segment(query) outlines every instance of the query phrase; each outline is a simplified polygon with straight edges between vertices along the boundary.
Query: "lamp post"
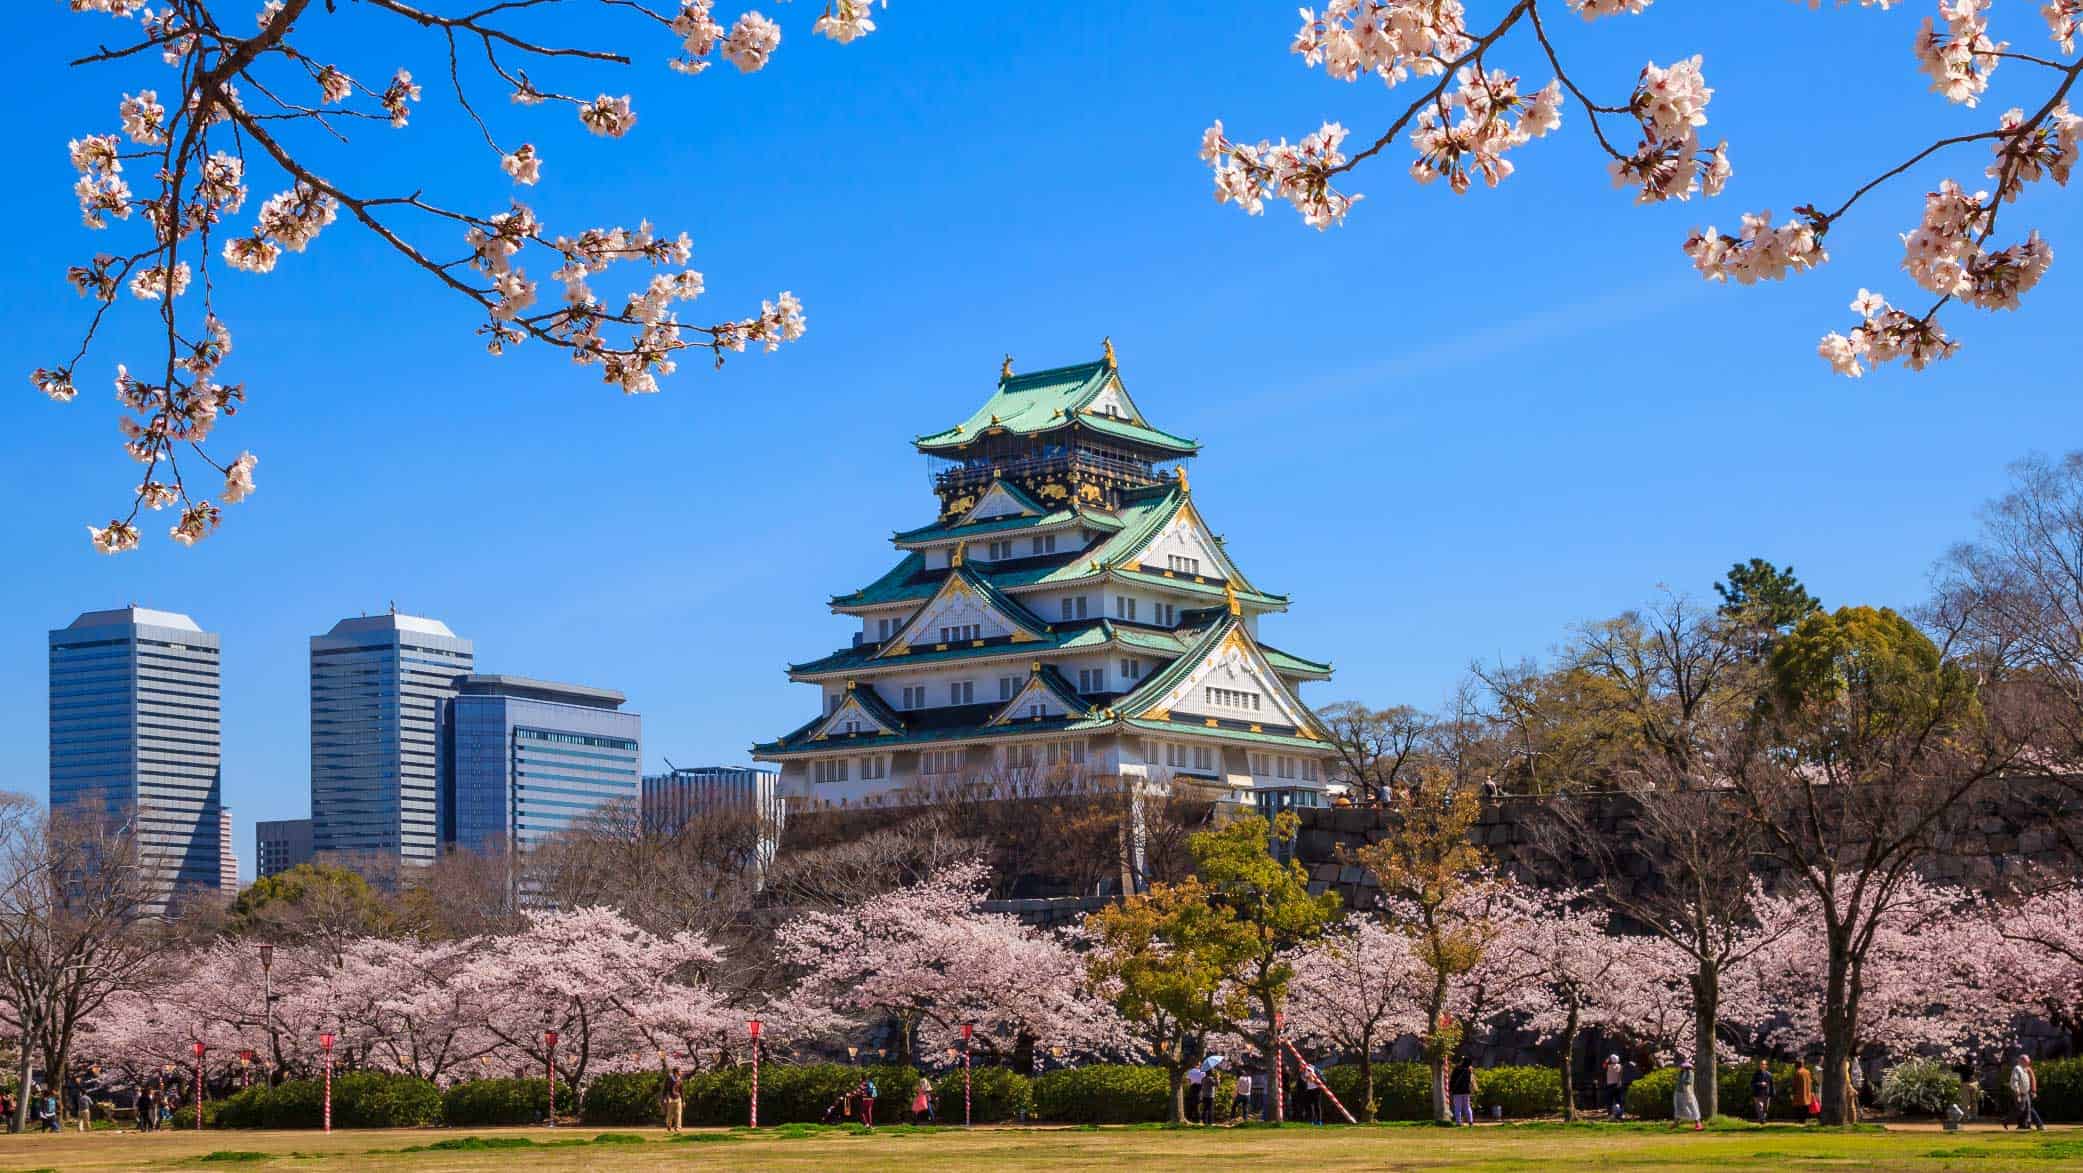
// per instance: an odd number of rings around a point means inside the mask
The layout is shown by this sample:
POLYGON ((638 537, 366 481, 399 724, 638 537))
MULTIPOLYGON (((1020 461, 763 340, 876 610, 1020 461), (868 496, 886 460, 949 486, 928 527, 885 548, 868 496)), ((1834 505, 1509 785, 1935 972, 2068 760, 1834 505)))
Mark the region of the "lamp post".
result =
POLYGON ((195 1095, 194 1099, 195 1127, 199 1132, 203 1127, 203 1061, 206 1049, 205 1043, 199 1040, 192 1043, 192 1051, 195 1062, 195 1095))
POLYGON ((962 1060, 964 1079, 964 1118, 965 1128, 971 1127, 971 1073, 970 1050, 974 1026, 970 1023, 963 1023, 961 1027, 962 1047, 962 1060))
POLYGON ((333 1062, 332 1053, 336 1035, 329 1030, 320 1033, 320 1043, 323 1053, 324 1082, 323 1089, 323 1112, 322 1119, 323 1131, 329 1135, 332 1127, 331 1118, 331 1091, 333 1062))
POLYGON ((750 1091, 750 1127, 756 1130, 758 1126, 760 1043, 762 1024, 760 1019, 750 1019, 747 1024, 751 1043, 752 1069, 750 1091))
POLYGON ((849 1059, 849 1065, 857 1065, 857 1059, 859 1048, 855 1045, 848 1045, 846 1049, 849 1059))
POLYGON ((556 1124, 555 1109, 555 1081, 554 1054, 559 1037, 555 1030, 546 1030, 543 1035, 546 1059, 546 1078, 548 1090, 548 1126, 554 1128, 556 1124))
POLYGON ((269 1083, 272 1087, 272 1073, 279 1060, 280 1049, 276 1042, 272 1022, 273 1001, 271 977, 274 946, 270 943, 261 943, 258 948, 264 977, 264 1014, 265 1028, 269 1041, 269 1083))
POLYGON ((254 1057, 254 1052, 249 1048, 240 1051, 241 1077, 241 1089, 244 1090, 250 1087, 250 1066, 254 1057))

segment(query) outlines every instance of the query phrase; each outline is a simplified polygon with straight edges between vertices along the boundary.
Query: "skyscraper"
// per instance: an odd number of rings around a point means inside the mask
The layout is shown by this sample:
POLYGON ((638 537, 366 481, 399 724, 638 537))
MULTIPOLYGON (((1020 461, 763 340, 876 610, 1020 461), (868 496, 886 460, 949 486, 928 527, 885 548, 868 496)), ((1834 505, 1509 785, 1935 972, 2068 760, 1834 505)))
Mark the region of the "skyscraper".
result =
POLYGON ((459 681, 457 694, 447 702, 442 742, 450 765, 444 802, 444 839, 471 850, 526 850, 612 802, 637 803, 641 774, 641 718, 618 710, 627 697, 616 691, 502 675, 471 675, 459 681))
POLYGON ((326 635, 311 637, 311 800, 314 851, 345 856, 350 864, 366 867, 433 862, 440 838, 441 749, 437 732, 442 706, 474 664, 474 646, 438 620, 392 613, 341 620, 326 635))
POLYGON ((288 820, 264 820, 255 822, 256 862, 256 878, 271 876, 314 860, 312 819, 304 818, 288 820))
POLYGON ((218 882, 219 889, 227 896, 236 896, 239 890, 237 857, 234 848, 232 810, 227 807, 220 807, 219 820, 219 859, 218 882))
POLYGON ((49 799, 53 814, 98 815, 134 827, 143 863, 167 888, 215 889, 219 880, 221 767, 220 640, 185 615, 134 606, 84 613, 66 628, 49 632, 49 799))

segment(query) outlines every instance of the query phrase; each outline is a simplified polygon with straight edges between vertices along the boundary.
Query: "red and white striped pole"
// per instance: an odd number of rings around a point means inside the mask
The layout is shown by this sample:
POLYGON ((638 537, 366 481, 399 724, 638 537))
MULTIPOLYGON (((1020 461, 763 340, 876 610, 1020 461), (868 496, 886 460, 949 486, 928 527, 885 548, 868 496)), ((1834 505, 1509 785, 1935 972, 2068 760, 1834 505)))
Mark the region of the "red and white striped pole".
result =
POLYGON ((324 1056, 323 1114, 322 1119, 323 1131, 328 1134, 332 1131, 331 1090, 333 1064, 332 1051, 336 1036, 331 1032, 321 1032, 320 1041, 324 1056))
POLYGON ((963 1045, 962 1057, 964 1076, 964 1123, 966 1128, 971 1127, 971 1064, 970 1053, 973 1024, 965 1023, 961 1026, 963 1045))
POLYGON ((1284 1080, 1281 1049, 1283 1041, 1284 1012, 1275 1012, 1272 1017, 1273 1039, 1273 1063, 1272 1070, 1273 1092, 1273 1111, 1272 1120, 1276 1122, 1284 1122, 1284 1080))
POLYGON ((752 1061, 750 1097, 750 1127, 756 1130, 758 1126, 759 1081, 761 1021, 757 1019, 748 1020, 748 1029, 751 1041, 752 1061))
POLYGON ((205 1044, 199 1040, 193 1043, 192 1049, 195 1060, 195 1097, 194 1101, 195 1127, 199 1132, 203 1127, 203 1060, 206 1048, 205 1044))
POLYGON ((549 1127, 556 1127, 555 1098, 555 1080, 554 1053, 559 1037, 555 1030, 544 1031, 544 1039, 546 1059, 546 1081, 548 1092, 548 1115, 547 1123, 549 1127))

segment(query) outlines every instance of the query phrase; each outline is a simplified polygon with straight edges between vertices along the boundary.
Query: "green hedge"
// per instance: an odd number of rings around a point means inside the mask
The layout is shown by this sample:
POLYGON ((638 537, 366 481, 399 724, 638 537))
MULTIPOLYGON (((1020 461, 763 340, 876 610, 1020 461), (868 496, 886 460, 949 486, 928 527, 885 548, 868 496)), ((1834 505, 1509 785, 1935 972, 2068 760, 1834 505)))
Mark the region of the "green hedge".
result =
MULTIPOLYGON (((1628 1087, 1626 1105, 1629 1115, 1641 1119, 1671 1119, 1677 1071, 1676 1067, 1663 1067, 1637 1077, 1628 1087)), ((1722 1065, 1719 1070, 1719 1115, 1747 1119, 1752 1112, 1749 1084, 1756 1065, 1722 1065)), ((1774 1063, 1769 1065, 1774 1077, 1775 1087, 1770 1109, 1771 1118, 1781 1120, 1807 1120, 1806 1106, 1797 1108, 1793 1100, 1793 1064, 1774 1063)), ((1816 1092, 1820 1095, 1820 1075, 1811 1067, 1816 1092)), ((1696 1086, 1703 1114, 1709 1109, 1696 1086)))
MULTIPOLYGON (((1035 1100, 1033 1080, 1010 1069, 971 1067, 971 1117, 978 1124, 1012 1121, 1033 1113, 1035 1100)), ((939 1101, 938 1112, 942 1122, 961 1122, 962 1073, 957 1069, 946 1073, 934 1082, 939 1101)))
MULTIPOLYGON (((1430 1071, 1426 1065, 1412 1062, 1382 1062, 1373 1065, 1378 1120, 1425 1120, 1431 1117, 1430 1071)), ((1363 1107, 1364 1092, 1360 1066, 1354 1064, 1342 1064, 1323 1069, 1325 1081, 1335 1095, 1359 1118, 1364 1118, 1363 1107)))
POLYGON ((1477 1102, 1480 1112, 1486 1115, 1493 1106, 1502 1105, 1504 1117, 1520 1119, 1557 1115, 1562 1112, 1563 1094, 1560 1074, 1555 1068, 1539 1066, 1502 1066, 1477 1070, 1477 1102))
POLYGON ((592 1079, 586 1086, 581 1121, 588 1125, 659 1125, 662 1121, 662 1093, 664 1077, 660 1071, 609 1074, 592 1079))
POLYGON ((548 1087, 544 1079, 518 1078, 494 1078, 468 1081, 451 1085, 443 1095, 444 1117, 449 1124, 460 1126, 487 1126, 537 1124, 547 1117, 549 1104, 548 1087))
MULTIPOLYGON (((1168 1075, 1162 1067, 1096 1064, 1047 1072, 1034 1081, 1033 1095, 1037 1117, 1050 1122, 1080 1124, 1112 1124, 1168 1121, 1170 1088, 1168 1075)), ((943 1092, 943 1117, 947 1100, 943 1092)))
MULTIPOLYGON (((839 1064, 768 1064, 761 1067, 760 1116, 761 1125, 820 1121, 825 1108, 858 1084, 863 1074, 871 1076, 877 1085, 875 1121, 886 1124, 899 1120, 919 1077, 916 1070, 907 1066, 858 1067, 839 1064)), ((717 1126, 745 1125, 749 1118, 750 1067, 738 1067, 690 1076, 685 1082, 684 1123, 717 1126)))
MULTIPOLYGON (((337 1074, 333 1082, 333 1125, 343 1128, 413 1127, 444 1122, 444 1098, 432 1083, 408 1076, 371 1072, 337 1074)), ((322 1126, 324 1097, 322 1080, 296 1080, 271 1088, 256 1086, 214 1103, 205 1114, 205 1121, 227 1128, 316 1128, 322 1126)))

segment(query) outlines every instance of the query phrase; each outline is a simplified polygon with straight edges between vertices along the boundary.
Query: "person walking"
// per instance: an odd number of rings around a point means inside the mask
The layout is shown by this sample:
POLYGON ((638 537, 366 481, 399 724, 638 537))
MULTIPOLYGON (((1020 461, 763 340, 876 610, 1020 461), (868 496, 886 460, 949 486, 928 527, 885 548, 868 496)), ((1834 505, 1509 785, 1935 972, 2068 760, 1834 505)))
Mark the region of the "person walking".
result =
POLYGON ((1761 1126, 1767 1123, 1775 1087, 1774 1078, 1765 1059, 1760 1058, 1750 1081, 1750 1088, 1755 1122, 1761 1126))
POLYGON ((1457 1061, 1448 1078, 1452 1122, 1457 1126, 1474 1126, 1473 1103, 1477 1085, 1472 1061, 1464 1054, 1457 1061))
POLYGON ((1609 1056, 1603 1067, 1604 1088, 1609 1118, 1614 1121, 1623 1120, 1625 1114, 1624 1079, 1625 1069, 1619 1055, 1615 1053, 1609 1056))
POLYGON ((2037 1110, 2035 1102, 2037 1087, 2036 1073, 2032 1070, 2030 1057, 2022 1053, 2017 1058, 2009 1075, 2009 1085, 2014 1097, 2015 1107, 2011 1120, 2006 1122, 2007 1129, 2013 1121, 2020 1130, 2036 1128, 2044 1131, 2044 1122, 2037 1110))
POLYGON ((136 1120, 137 1129, 140 1133, 153 1131, 157 1120, 152 1089, 148 1086, 141 1086, 134 1095, 134 1113, 136 1120))
POLYGON ((874 1110, 878 1089, 872 1077, 864 1075, 857 1089, 861 1121, 871 1131, 874 1127, 874 1110))
POLYGON ((1231 1115, 1234 1119, 1247 1120, 1254 1118, 1252 1101, 1254 1078, 1249 1068, 1240 1070, 1236 1078, 1232 1096, 1231 1115))
POLYGON ((915 1087, 910 1106, 911 1122, 915 1124, 930 1122, 932 1118, 932 1084, 926 1076, 922 1074, 915 1087))
POLYGON ((1813 1076, 1804 1059, 1797 1059, 1792 1085, 1794 1101, 1802 1114, 1804 1124, 1811 1117, 1820 1118, 1820 1102, 1815 1089, 1813 1076))
POLYGON ((1201 1097, 1201 1086, 1207 1075, 1202 1065, 1198 1063, 1186 1073, 1185 1079, 1184 1110, 1186 1123, 1201 1124, 1199 1117, 1201 1097))
POLYGON ((672 1066, 665 1072, 662 1088, 664 1125, 667 1132, 673 1134, 681 1133, 684 1105, 684 1074, 678 1066, 672 1066))
POLYGON ((78 1130, 83 1133, 90 1131, 93 1105, 91 1093, 83 1083, 75 1081, 73 1085, 73 1101, 78 1130))
POLYGON ((1688 1058, 1680 1063, 1673 1094, 1673 1129, 1686 1122, 1690 1122, 1694 1131, 1702 1130, 1703 1124, 1695 1088, 1695 1071, 1693 1062, 1688 1058))
POLYGON ((54 1133, 63 1132, 59 1117, 59 1098, 53 1089, 46 1087, 37 1103, 37 1115, 46 1132, 54 1133))

